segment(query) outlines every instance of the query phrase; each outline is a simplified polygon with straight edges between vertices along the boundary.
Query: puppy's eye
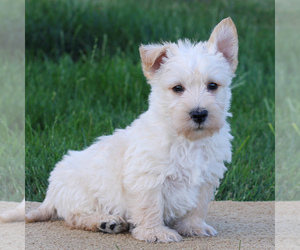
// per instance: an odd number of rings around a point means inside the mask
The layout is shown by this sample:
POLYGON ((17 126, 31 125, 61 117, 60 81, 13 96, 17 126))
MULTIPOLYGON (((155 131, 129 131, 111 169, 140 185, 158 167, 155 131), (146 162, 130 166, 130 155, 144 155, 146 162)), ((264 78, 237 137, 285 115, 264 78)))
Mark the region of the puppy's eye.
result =
POLYGON ((176 93, 180 93, 184 92, 184 89, 182 85, 177 85, 173 87, 172 90, 176 93))
POLYGON ((208 90, 213 91, 217 89, 218 88, 218 84, 211 82, 210 84, 209 82, 208 89, 208 90))

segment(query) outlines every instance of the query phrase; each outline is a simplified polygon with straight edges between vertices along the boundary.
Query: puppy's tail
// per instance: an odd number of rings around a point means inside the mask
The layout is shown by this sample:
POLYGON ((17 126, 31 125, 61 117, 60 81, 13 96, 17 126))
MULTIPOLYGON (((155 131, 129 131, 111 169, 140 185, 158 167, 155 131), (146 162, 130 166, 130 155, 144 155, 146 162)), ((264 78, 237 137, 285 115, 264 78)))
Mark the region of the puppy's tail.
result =
POLYGON ((25 215, 25 199, 23 199, 23 200, 15 209, 11 210, 8 211, 0 215, 0 221, 4 223, 19 221, 24 221, 25 215))
POLYGON ((56 212, 56 210, 52 206, 50 207, 45 204, 45 201, 40 207, 36 209, 31 211, 25 215, 25 218, 26 222, 30 223, 42 221, 47 221, 51 219, 55 216, 56 212))

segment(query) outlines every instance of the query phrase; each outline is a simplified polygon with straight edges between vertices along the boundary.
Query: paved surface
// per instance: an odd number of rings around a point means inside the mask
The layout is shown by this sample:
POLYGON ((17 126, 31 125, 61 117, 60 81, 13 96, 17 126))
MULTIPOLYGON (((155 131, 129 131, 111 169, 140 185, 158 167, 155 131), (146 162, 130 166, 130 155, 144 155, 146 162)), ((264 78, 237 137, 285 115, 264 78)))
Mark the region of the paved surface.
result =
MULTIPOLYGON (((72 230, 65 226, 63 221, 41 222, 40 223, 26 224, 26 249, 90 249, 171 249, 240 249, 270 249, 275 249, 275 202, 243 202, 219 201, 211 203, 207 221, 207 223, 211 225, 219 232, 217 236, 213 237, 184 237, 183 242, 165 244, 159 243, 148 243, 139 241, 135 239, 128 233, 114 235, 101 233, 96 233, 79 230, 72 230)), ((27 211, 37 207, 41 203, 26 202, 27 211)), ((23 224, 11 224, 13 232, 16 227, 23 224)))
MULTIPOLYGON (((220 233, 215 237, 185 237, 183 241, 178 243, 162 244, 154 244, 142 242, 134 239, 129 233, 114 235, 88 232, 80 230, 72 230, 64 226, 64 222, 60 221, 26 224, 23 222, 7 223, 7 224, 0 223, 0 249, 26 249, 45 249, 240 249, 300 249, 300 202, 240 202, 223 201, 219 202, 212 202, 208 216, 207 222, 217 229, 220 233), (276 223, 276 238, 275 235, 275 221, 276 223)), ((0 202, 0 214, 15 207, 19 204, 12 202, 0 202)), ((41 203, 27 202, 26 205, 28 211, 37 207, 41 203)))
POLYGON ((276 226, 275 227, 276 235, 275 239, 276 249, 283 249, 281 250, 291 249, 300 250, 300 201, 295 202, 275 202, 275 222, 276 226))
MULTIPOLYGON (((3 250, 14 250, 25 249, 25 223, 23 222, 16 222, 12 223, 0 223, 0 249, 3 250)), ((0 214, 8 210, 15 208, 18 204, 19 203, 11 202, 2 202, 1 200, 0 205, 0 214)))

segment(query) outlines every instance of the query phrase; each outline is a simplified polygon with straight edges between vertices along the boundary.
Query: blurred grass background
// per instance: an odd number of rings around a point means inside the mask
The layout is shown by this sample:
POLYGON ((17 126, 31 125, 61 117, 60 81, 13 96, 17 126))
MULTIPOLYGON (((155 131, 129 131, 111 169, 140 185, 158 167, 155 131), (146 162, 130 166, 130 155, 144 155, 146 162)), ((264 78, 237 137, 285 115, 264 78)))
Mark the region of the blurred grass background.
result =
POLYGON ((43 201, 48 184, 47 179, 55 164, 69 149, 80 150, 90 145, 98 136, 111 133, 116 128, 123 128, 130 124, 139 114, 147 109, 147 100, 150 89, 142 73, 138 50, 139 44, 164 41, 175 41, 180 38, 188 38, 196 41, 208 39, 213 27, 226 17, 231 16, 237 27, 239 35, 239 66, 232 87, 233 97, 231 111, 234 115, 230 120, 234 137, 233 146, 233 161, 228 166, 228 170, 216 195, 217 200, 257 201, 259 200, 275 200, 275 175, 274 88, 274 38, 274 2, 270 0, 264 1, 253 0, 217 1, 204 0, 200 1, 192 0, 187 1, 169 0, 136 1, 132 0, 121 1, 111 0, 87 1, 71 0, 40 1, 26 0, 26 7, 26 196, 28 200, 43 201))
POLYGON ((20 201, 24 198, 25 178, 25 157, 24 153, 25 135, 25 109, 24 105, 25 101, 25 53, 24 49, 25 39, 25 0, 19 0, 11 1, 7 0, 2 0, 0 10, 0 102, 0 200, 11 201, 20 201))
POLYGON ((299 1, 293 0, 277 1, 276 4, 276 200, 300 200, 300 173, 299 169, 300 163, 300 156, 299 152, 300 146, 300 103, 299 99, 300 87, 299 83, 300 79, 299 69, 300 61, 300 44, 299 46, 300 34, 297 30, 295 33, 295 24, 300 22, 300 15, 299 17, 300 6, 299 1))

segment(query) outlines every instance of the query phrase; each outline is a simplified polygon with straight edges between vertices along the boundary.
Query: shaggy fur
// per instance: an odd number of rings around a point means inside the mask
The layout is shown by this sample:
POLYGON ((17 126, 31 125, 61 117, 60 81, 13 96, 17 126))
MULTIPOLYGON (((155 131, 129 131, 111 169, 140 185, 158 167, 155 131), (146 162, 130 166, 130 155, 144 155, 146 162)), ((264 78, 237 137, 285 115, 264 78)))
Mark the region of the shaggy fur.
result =
POLYGON ((88 230, 115 233, 130 230, 135 238, 150 242, 163 242, 180 241, 183 236, 211 236, 216 234, 215 230, 205 223, 209 202, 225 171, 224 161, 231 162, 230 127, 226 120, 229 115, 231 93, 229 87, 237 66, 238 41, 236 27, 228 17, 218 24, 213 31, 208 41, 194 44, 187 40, 169 43, 140 46, 143 71, 151 87, 151 93, 149 99, 149 109, 125 129, 115 131, 113 135, 100 137, 93 145, 82 151, 69 151, 53 170, 49 179, 49 186, 45 200, 39 208, 26 215, 26 222, 46 221, 56 216, 65 219, 69 226, 88 230), (208 114, 199 122, 195 122, 199 117, 193 118, 192 111, 198 114, 204 110, 208 114), (209 89, 210 83, 217 83, 218 89, 209 89), (183 89, 177 91, 176 86, 183 89))
POLYGON ((25 213, 25 199, 23 199, 23 201, 14 209, 7 211, 4 213, 0 215, 0 222, 6 223, 11 222, 20 221, 24 221, 25 213))

